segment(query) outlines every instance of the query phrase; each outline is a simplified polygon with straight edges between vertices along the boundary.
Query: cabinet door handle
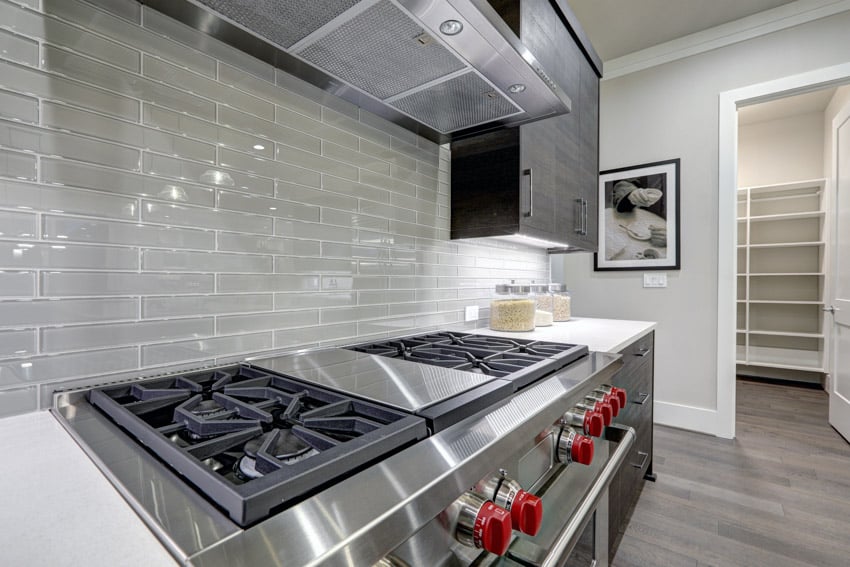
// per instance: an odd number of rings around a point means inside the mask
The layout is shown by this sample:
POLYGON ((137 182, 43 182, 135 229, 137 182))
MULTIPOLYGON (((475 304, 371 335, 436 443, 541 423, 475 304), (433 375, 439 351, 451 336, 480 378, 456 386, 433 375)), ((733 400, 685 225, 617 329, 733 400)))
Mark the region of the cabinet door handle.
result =
POLYGON ((638 392, 639 399, 634 400, 633 403, 640 405, 644 405, 649 397, 651 397, 649 393, 638 392))
POLYGON ((649 453, 647 452, 638 451, 637 454, 642 457, 642 459, 640 463, 631 463, 631 465, 635 468, 642 469, 646 464, 649 457, 649 453))
POLYGON ((645 357, 651 352, 651 348, 646 347, 639 349, 639 351, 634 355, 640 357, 645 357))
POLYGON ((573 201, 577 206, 575 210, 576 214, 574 218, 574 232, 577 234, 583 234, 583 220, 582 216, 583 204, 583 199, 578 198, 573 201))
POLYGON ((583 216, 582 231, 581 235, 587 235, 588 229, 588 203, 587 199, 582 198, 582 212, 583 216))
POLYGON ((533 217, 533 173, 532 168, 528 168, 523 171, 523 175, 527 175, 529 179, 529 209, 527 213, 523 213, 525 217, 533 217))

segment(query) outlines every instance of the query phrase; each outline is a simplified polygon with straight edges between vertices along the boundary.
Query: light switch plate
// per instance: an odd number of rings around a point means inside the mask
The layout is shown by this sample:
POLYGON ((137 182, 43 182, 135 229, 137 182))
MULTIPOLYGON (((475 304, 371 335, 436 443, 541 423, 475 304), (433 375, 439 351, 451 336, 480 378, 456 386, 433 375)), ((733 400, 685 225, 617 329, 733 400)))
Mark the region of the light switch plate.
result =
POLYGON ((667 273, 643 273, 643 288, 663 288, 667 287, 667 273))
POLYGON ((465 306, 465 321, 474 321, 478 319, 479 315, 479 308, 477 305, 465 306))

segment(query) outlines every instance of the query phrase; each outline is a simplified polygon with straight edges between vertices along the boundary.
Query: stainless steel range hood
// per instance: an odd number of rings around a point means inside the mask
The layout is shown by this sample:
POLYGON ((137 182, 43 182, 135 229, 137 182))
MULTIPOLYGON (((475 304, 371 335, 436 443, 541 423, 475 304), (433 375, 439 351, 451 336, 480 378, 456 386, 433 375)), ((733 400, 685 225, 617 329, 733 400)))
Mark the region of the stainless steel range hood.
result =
POLYGON ((440 143, 502 126, 515 125, 569 112, 570 100, 486 0, 180 0, 142 0, 147 5, 272 64, 331 93, 440 143))

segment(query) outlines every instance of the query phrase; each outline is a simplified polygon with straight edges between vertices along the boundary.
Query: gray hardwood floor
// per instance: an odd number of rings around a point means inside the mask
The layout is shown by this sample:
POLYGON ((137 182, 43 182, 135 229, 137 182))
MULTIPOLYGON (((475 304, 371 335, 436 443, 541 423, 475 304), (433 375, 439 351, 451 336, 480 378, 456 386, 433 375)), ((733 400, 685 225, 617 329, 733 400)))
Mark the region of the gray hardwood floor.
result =
POLYGON ((827 424, 827 396, 824 391, 738 380, 737 392, 737 438, 731 441, 656 425, 654 468, 658 478, 656 483, 646 482, 612 565, 616 567, 707 566, 793 567, 798 566, 850 566, 850 445, 827 424))

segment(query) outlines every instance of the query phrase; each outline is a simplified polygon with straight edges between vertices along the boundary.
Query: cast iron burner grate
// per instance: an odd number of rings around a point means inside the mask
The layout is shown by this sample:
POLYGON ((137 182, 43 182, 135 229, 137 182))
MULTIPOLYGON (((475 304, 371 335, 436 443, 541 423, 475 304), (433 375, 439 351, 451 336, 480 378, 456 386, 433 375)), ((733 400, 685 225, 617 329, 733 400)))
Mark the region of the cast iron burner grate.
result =
POLYGON ((427 436, 425 421, 420 418, 333 392, 286 377, 243 366, 151 380, 127 385, 91 390, 88 395, 91 402, 134 436, 136 440, 190 481, 207 497, 226 510, 232 519, 243 526, 264 518, 282 502, 293 503, 332 481, 348 475, 362 467, 427 436))
POLYGON ((538 341, 454 332, 437 332, 348 347, 353 350, 380 356, 403 359, 408 361, 479 373, 507 379, 513 382, 515 391, 558 369, 563 367, 586 355, 588 351, 587 346, 543 341, 538 341))

